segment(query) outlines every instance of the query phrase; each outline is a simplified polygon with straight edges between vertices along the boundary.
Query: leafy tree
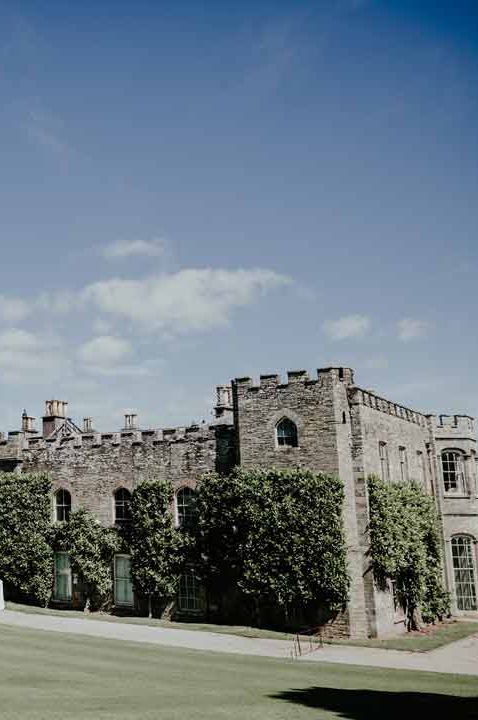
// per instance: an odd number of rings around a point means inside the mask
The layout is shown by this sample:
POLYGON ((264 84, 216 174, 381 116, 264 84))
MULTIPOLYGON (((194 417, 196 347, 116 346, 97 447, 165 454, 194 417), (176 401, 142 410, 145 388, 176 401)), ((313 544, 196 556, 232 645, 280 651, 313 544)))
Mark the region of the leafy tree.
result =
POLYGON ((394 580, 398 600, 406 610, 408 630, 418 629, 423 621, 430 622, 449 613, 449 598, 443 586, 442 569, 442 553, 438 515, 432 498, 417 483, 385 483, 374 475, 368 479, 370 514, 371 557, 374 576, 380 586, 386 587, 388 580, 394 580))
POLYGON ((346 561, 346 550, 342 522, 343 486, 338 478, 302 470, 269 470, 238 468, 228 477, 213 473, 207 474, 199 482, 197 499, 198 517, 197 534, 201 573, 207 588, 220 594, 232 584, 254 599, 258 608, 260 600, 281 607, 287 617, 289 610, 314 605, 326 606, 332 611, 338 611, 346 605, 349 583, 346 561))
POLYGON ((67 551, 69 555, 72 572, 77 575, 80 582, 84 587, 86 597, 85 612, 89 611, 91 607, 96 609, 105 605, 111 596, 112 590, 112 565, 114 554, 119 551, 119 537, 113 529, 104 528, 93 514, 82 507, 71 512, 69 521, 62 523, 56 528, 55 549, 67 551))
POLYGON ((51 502, 51 482, 46 474, 0 474, 0 578, 15 592, 33 598, 36 602, 46 605, 51 595, 53 572, 53 558, 50 546, 51 502))
POLYGON ((185 551, 188 544, 188 535, 175 529, 173 515, 171 511, 173 499, 173 490, 170 482, 163 480, 146 480, 139 484, 133 492, 131 505, 132 519, 130 545, 132 578, 135 588, 142 594, 148 597, 149 616, 152 617, 152 597, 159 597, 166 599, 172 598, 177 591, 180 577, 185 561, 185 551))

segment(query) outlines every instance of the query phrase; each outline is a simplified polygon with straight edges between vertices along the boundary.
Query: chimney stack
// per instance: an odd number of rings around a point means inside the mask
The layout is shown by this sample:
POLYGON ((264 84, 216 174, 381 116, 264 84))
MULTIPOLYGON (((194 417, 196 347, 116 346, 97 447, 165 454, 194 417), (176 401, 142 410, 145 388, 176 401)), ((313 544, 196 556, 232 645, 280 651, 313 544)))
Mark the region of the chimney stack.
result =
POLYGON ((67 416, 68 402, 57 400, 50 400, 45 402, 45 414, 43 418, 43 437, 47 437, 58 427, 62 425, 67 416))
POLYGON ((217 419, 223 416, 225 412, 232 411, 232 386, 228 385, 221 385, 216 388, 216 398, 215 415, 217 419))
POLYGON ((26 410, 24 410, 22 416, 22 431, 25 433, 36 433, 36 428, 35 430, 34 424, 35 418, 27 414, 26 410))
POLYGON ((124 429, 127 430, 133 430, 137 429, 137 414, 133 413, 129 413, 124 415, 125 419, 125 424, 124 429))
POLYGON ((92 433, 93 431, 92 418, 90 417, 84 417, 83 420, 83 433, 92 433))

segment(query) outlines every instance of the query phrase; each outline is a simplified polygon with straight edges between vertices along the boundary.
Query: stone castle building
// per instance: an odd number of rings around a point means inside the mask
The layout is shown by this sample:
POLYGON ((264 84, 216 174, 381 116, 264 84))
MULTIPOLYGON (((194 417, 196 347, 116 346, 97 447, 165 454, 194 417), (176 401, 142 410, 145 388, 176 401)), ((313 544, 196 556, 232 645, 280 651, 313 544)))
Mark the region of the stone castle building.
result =
MULTIPOLYGON (((286 468, 297 467, 339 475, 345 486, 344 518, 351 583, 350 601, 346 612, 335 625, 336 632, 354 637, 379 636, 403 629, 403 618, 394 605, 393 593, 380 591, 373 582, 369 559, 367 476, 375 473, 388 482, 416 480, 434 497, 442 523, 445 558, 444 577, 452 598, 453 613, 478 614, 477 589, 478 493, 474 420, 467 416, 435 416, 417 412, 356 386, 351 368, 322 368, 312 380, 305 371, 289 372, 285 383, 276 375, 261 375, 258 385, 249 378, 237 378, 228 386, 218 386, 214 421, 208 424, 162 429, 138 429, 136 415, 125 415, 125 426, 117 432, 97 432, 91 418, 85 418, 81 429, 67 415, 67 402, 47 401, 41 432, 34 428, 34 419, 23 413, 21 429, 0 438, 0 470, 11 472, 48 471, 54 483, 53 514, 58 521, 66 518, 72 507, 83 506, 96 514, 105 526, 127 521, 130 492, 140 480, 153 477, 170 478, 175 491, 175 512, 177 524, 186 523, 197 478, 208 469, 226 473, 236 465, 286 468)), ((121 555, 115 558, 115 604, 119 607, 133 607, 135 601, 129 576, 129 557, 121 555)), ((56 556, 55 597, 60 602, 74 602, 76 591, 67 556, 61 553, 56 556)), ((192 573, 182 577, 177 604, 180 612, 201 613, 201 594, 192 573)))

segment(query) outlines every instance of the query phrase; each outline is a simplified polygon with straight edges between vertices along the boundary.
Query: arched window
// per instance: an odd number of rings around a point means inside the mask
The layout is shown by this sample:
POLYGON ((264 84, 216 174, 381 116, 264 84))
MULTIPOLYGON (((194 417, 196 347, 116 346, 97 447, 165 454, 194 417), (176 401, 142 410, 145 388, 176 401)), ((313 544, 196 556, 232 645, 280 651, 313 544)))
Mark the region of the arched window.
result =
POLYGON ((298 438, 297 427, 293 421, 288 418, 282 418, 276 426, 276 432, 277 444, 279 447, 283 446, 294 447, 298 447, 298 438))
POLYGON ((197 513, 196 504, 196 496, 194 490, 188 487, 179 489, 176 495, 176 504, 177 524, 181 527, 190 527, 195 521, 197 513))
POLYGON ((115 505, 115 524, 123 524, 131 521, 131 494, 126 488, 120 488, 115 491, 114 497, 115 505))
POLYGON ((68 521, 70 516, 71 510, 71 495, 68 490, 63 489, 59 489, 55 495, 55 514, 56 520, 60 522, 64 521, 68 521))
POLYGON ((455 587, 457 606, 459 610, 470 611, 477 610, 476 578, 474 556, 474 545, 472 537, 466 536, 456 536, 452 538, 451 542, 455 587))
POLYGON ((451 450, 447 450, 442 453, 442 467, 443 473, 444 491, 447 493, 458 493, 464 491, 464 465, 462 453, 451 450))

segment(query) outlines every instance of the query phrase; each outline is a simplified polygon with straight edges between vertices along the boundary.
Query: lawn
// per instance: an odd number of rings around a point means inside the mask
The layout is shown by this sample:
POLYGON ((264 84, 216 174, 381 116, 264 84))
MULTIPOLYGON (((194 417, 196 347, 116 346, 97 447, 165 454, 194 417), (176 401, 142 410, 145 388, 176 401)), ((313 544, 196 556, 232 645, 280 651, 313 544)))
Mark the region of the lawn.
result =
MULTIPOLYGON (((212 623, 170 622, 165 620, 131 616, 121 617, 101 613, 85 614, 80 611, 43 608, 7 602, 6 608, 14 611, 27 613, 74 617, 85 619, 101 620, 107 622, 133 624, 211 632, 221 634, 235 635, 253 638, 284 639, 292 639, 293 635, 287 633, 265 629, 243 626, 218 625, 212 623)), ((342 640, 327 640, 327 644, 340 644, 387 649, 421 652, 425 652, 478 633, 478 622, 449 622, 428 627, 423 632, 415 633, 409 633, 386 639, 342 640)), ((308 636, 303 636, 305 646, 308 642, 308 636)))
POLYGON ((463 720, 478 717, 478 679, 474 677, 389 670, 198 652, 0 626, 0 716, 9 720, 73 720, 78 718, 95 720, 164 718, 168 720, 200 719, 263 720, 324 720, 334 718, 365 720, 428 716, 440 713, 463 720))

